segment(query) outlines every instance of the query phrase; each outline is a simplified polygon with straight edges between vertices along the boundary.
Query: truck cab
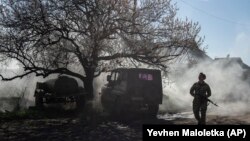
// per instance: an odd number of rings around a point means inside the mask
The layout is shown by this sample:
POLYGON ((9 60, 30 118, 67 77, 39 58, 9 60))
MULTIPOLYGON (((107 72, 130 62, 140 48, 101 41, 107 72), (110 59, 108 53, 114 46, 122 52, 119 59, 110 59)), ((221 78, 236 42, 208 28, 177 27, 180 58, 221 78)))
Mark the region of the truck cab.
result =
POLYGON ((146 69, 132 68, 126 69, 128 68, 119 68, 121 69, 116 69, 112 71, 110 75, 107 76, 107 80, 108 82, 106 86, 102 88, 101 97, 101 102, 105 110, 111 113, 121 114, 122 113, 127 113, 127 112, 136 114, 137 113, 145 113, 150 116, 156 116, 159 108, 159 104, 162 104, 162 98, 163 94, 162 91, 162 87, 161 72, 158 70, 146 69))

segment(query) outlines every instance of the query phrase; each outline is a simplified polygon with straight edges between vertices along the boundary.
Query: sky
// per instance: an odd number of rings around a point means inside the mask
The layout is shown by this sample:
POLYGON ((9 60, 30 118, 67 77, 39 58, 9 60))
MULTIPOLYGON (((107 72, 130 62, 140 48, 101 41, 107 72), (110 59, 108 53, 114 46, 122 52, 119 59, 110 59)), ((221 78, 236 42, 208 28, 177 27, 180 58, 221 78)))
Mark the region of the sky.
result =
POLYGON ((176 4, 179 9, 177 16, 182 19, 188 18, 188 19, 193 21, 198 22, 201 28, 200 36, 204 36, 205 40, 203 44, 204 47, 207 47, 206 51, 208 56, 212 58, 221 57, 226 57, 228 54, 231 57, 241 57, 244 63, 250 66, 250 0, 172 0, 172 2, 176 4))
MULTIPOLYGON (((200 36, 205 36, 203 47, 207 47, 206 51, 208 56, 212 58, 221 57, 226 57, 228 54, 231 57, 241 57, 244 63, 250 66, 250 0, 172 0, 172 2, 176 4, 179 9, 177 17, 184 19, 187 18, 191 20, 200 24, 201 28, 200 36)), ((16 63, 12 63, 11 65, 13 68, 17 67, 16 63)))

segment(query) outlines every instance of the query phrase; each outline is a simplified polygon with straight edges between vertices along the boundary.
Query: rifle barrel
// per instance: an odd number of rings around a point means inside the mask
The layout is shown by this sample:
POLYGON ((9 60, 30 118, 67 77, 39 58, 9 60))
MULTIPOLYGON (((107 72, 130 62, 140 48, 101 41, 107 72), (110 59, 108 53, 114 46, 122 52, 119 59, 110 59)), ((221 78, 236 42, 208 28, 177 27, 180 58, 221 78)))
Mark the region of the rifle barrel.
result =
POLYGON ((209 99, 207 98, 208 101, 214 105, 218 107, 218 105, 209 99))

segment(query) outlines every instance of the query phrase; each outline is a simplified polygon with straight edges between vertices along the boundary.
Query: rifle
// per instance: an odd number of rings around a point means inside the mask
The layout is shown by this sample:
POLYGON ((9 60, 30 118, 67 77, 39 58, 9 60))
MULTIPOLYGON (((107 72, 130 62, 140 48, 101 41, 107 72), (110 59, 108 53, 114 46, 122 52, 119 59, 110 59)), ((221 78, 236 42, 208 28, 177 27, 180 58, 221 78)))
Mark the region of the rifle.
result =
POLYGON ((220 107, 218 105, 211 100, 207 98, 207 101, 218 107, 220 107))

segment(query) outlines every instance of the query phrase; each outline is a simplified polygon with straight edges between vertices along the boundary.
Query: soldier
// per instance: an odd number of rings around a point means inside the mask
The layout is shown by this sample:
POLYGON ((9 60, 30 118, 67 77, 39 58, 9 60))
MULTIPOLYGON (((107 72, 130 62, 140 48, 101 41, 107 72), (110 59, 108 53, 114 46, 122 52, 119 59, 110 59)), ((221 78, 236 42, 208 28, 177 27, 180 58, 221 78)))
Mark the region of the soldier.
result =
POLYGON ((207 98, 211 96, 211 91, 209 86, 204 80, 206 79, 206 75, 202 73, 200 73, 198 78, 199 80, 198 82, 194 83, 190 90, 190 94, 194 97, 193 104, 193 112, 195 117, 198 122, 198 125, 205 125, 206 123, 206 112, 208 103, 207 102, 207 98))

